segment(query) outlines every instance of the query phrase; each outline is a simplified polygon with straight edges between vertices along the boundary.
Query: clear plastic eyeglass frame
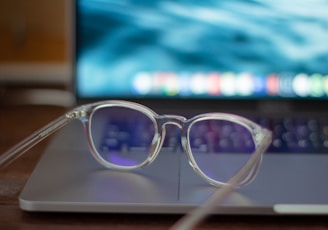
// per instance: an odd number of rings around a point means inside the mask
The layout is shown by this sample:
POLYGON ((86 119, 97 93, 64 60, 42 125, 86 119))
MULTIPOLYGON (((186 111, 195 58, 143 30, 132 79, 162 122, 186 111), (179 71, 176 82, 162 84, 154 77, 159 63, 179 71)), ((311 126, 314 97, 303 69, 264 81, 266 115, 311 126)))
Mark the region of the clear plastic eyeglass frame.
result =
POLYGON ((250 183, 256 175, 260 166, 263 154, 271 142, 272 137, 270 131, 245 118, 235 115, 223 113, 209 113, 196 116, 188 120, 184 117, 175 115, 159 115, 147 107, 132 102, 122 101, 104 101, 80 106, 70 111, 34 133, 0 156, 0 168, 6 166, 12 162, 41 141, 72 121, 78 119, 82 122, 86 132, 91 152, 98 162, 106 167, 122 170, 130 170, 144 166, 154 161, 162 146, 165 136, 165 126, 169 124, 175 125, 181 129, 181 143, 188 159, 189 163, 196 172, 211 184, 220 187, 206 202, 188 213, 171 227, 172 230, 177 230, 192 229, 197 225, 232 192, 234 188, 250 183), (224 120, 241 125, 251 133, 255 146, 254 152, 241 169, 225 183, 211 179, 199 168, 192 154, 189 139, 189 132, 192 125, 196 122, 207 119, 217 119, 224 120), (142 113, 152 120, 155 128, 155 135, 151 144, 151 150, 147 159, 143 162, 135 166, 119 166, 105 161, 96 150, 91 132, 92 120, 94 113, 100 109, 114 106, 132 109, 142 113))
POLYGON ((108 168, 123 170, 130 170, 142 167, 147 165, 154 161, 161 149, 165 136, 165 126, 169 124, 175 125, 181 129, 181 144, 187 156, 189 163, 194 170, 209 183, 215 186, 222 186, 226 184, 220 181, 213 180, 209 177, 200 169, 195 160, 192 153, 189 141, 189 135, 190 127, 196 122, 206 119, 219 119, 224 120, 238 124, 246 128, 251 133, 255 146, 255 151, 252 156, 254 159, 252 165, 240 180, 238 186, 247 184, 253 180, 257 173, 261 163, 262 155, 265 151, 271 142, 271 132, 261 127, 255 123, 245 118, 236 115, 223 113, 212 113, 202 114, 189 119, 176 115, 159 115, 150 109, 142 105, 136 103, 125 101, 115 101, 113 100, 94 103, 80 106, 70 111, 65 114, 34 133, 0 156, 0 167, 9 164, 35 145, 67 124, 75 119, 79 119, 82 123, 86 132, 90 150, 92 154, 98 162, 108 168), (104 160, 97 151, 91 134, 92 118, 95 112, 100 109, 113 106, 132 109, 140 112, 147 116, 154 124, 155 130, 155 135, 152 141, 149 154, 147 159, 139 164, 134 166, 124 166, 116 165, 104 160))

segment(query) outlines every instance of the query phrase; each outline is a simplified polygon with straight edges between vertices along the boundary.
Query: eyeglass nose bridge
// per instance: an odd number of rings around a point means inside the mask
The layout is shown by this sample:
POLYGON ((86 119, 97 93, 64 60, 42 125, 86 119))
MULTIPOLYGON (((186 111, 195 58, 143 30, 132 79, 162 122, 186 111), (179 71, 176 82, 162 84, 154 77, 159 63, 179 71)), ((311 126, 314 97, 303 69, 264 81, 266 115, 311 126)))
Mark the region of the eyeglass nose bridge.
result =
POLYGON ((180 128, 181 129, 183 128, 184 124, 187 120, 185 117, 177 115, 171 115, 168 114, 164 115, 160 115, 157 120, 158 123, 160 127, 164 127, 169 124, 174 125, 180 128))

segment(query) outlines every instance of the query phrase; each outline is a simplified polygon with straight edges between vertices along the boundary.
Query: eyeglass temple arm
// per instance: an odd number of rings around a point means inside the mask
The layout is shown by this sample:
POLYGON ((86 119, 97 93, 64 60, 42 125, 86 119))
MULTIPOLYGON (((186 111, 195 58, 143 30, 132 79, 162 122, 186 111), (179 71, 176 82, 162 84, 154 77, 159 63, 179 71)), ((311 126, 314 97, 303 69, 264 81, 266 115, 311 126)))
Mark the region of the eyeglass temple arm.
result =
POLYGON ((24 139, 16 145, 2 154, 0 156, 0 168, 7 166, 13 162, 15 160, 21 156, 27 151, 40 142, 67 124, 71 121, 77 118, 77 113, 74 111, 65 114, 45 126, 24 139))
POLYGON ((227 184, 221 187, 214 192, 212 196, 201 206, 193 210, 181 219, 170 228, 170 230, 181 230, 192 229, 204 219, 219 204, 228 196, 229 196, 234 189, 237 185, 254 166, 258 160, 259 157, 265 152, 272 140, 271 132, 263 129, 263 136, 261 136, 261 143, 258 147, 257 151, 253 155, 240 171, 227 182, 227 184))

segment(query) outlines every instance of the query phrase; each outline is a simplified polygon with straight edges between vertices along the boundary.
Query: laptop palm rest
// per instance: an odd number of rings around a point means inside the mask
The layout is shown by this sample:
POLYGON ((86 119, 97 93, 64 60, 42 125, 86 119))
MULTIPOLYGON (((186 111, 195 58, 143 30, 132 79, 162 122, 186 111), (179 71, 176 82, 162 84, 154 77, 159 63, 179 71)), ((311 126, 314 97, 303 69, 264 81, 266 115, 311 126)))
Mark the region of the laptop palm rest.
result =
MULTIPOLYGON (((142 169, 129 172, 125 172, 110 170, 100 166, 89 153, 81 124, 74 122, 56 136, 39 162, 20 195, 20 207, 27 211, 78 212, 104 212, 127 213, 184 213, 199 205, 217 189, 210 185, 191 169, 184 154, 161 152, 156 160, 150 165, 142 169)), ((328 175, 328 155, 287 155, 267 154, 264 158, 260 173, 252 184, 237 190, 217 209, 215 213, 232 214, 275 214, 279 213, 328 214, 328 183, 323 175, 328 175), (313 167, 314 163, 318 167, 313 167)))

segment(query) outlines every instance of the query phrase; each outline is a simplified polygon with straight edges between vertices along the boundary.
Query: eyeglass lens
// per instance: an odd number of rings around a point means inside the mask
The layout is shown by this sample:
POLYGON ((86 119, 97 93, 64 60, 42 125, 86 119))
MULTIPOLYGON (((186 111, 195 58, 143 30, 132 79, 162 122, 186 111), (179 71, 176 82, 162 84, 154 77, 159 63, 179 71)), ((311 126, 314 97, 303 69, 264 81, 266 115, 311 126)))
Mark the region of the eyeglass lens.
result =
MULTIPOLYGON (((124 107, 114 106, 112 107, 106 107, 96 110, 93 115, 91 121, 91 132, 93 141, 98 154, 106 161, 119 166, 138 166, 148 158, 151 144, 155 136, 155 122, 147 115, 139 111, 124 107)), ((192 154, 196 163, 202 172, 207 176, 217 181, 224 182, 228 181, 247 161, 255 149, 255 145, 253 141, 251 133, 243 126, 233 122, 212 118, 193 122, 190 128, 188 137, 192 154)), ((166 133, 166 136, 181 138, 180 135, 166 133)), ((168 133, 171 130, 174 132, 181 132, 177 129, 166 129, 168 133)), ((180 140, 175 142, 180 143, 180 140)))
POLYGON ((189 140, 192 154, 198 166, 206 176, 217 181, 226 182, 234 176, 246 163, 249 159, 252 153, 254 153, 255 147, 251 134, 244 126, 229 121, 211 118, 213 119, 202 120, 195 123, 191 126, 189 134, 189 140))
POLYGON ((92 117, 91 124, 91 133, 94 144, 99 155, 106 161, 119 166, 135 166, 139 165, 147 159, 149 154, 151 144, 155 134, 155 123, 146 115, 141 112, 129 108, 113 106, 114 107, 107 107, 96 110, 92 117))

